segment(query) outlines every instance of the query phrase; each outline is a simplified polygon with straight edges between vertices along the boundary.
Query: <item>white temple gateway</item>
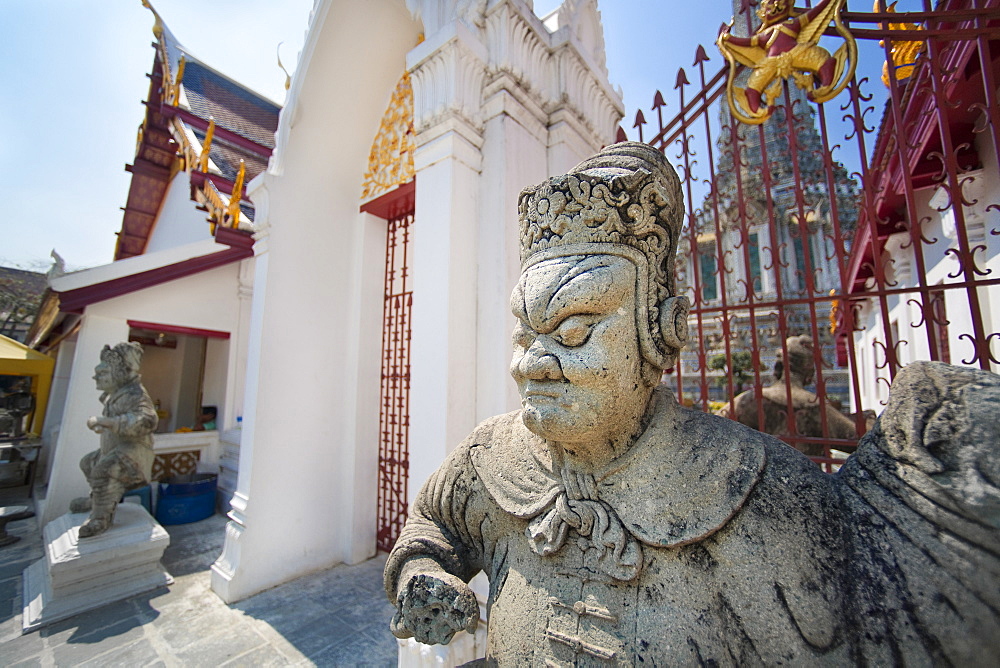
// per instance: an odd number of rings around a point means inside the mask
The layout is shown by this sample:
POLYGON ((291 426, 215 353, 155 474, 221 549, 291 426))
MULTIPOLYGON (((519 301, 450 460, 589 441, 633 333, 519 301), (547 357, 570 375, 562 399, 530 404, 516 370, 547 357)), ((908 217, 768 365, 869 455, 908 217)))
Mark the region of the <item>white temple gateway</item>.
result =
POLYGON ((594 0, 571 0, 542 20, 524 0, 467 2, 382 0, 363 4, 344 0, 320 0, 314 7, 305 46, 278 126, 276 148, 267 170, 250 183, 248 192, 256 207, 255 273, 239 476, 224 553, 213 569, 213 589, 232 602, 308 572, 342 562, 359 562, 392 543, 415 492, 448 452, 484 417, 514 409, 519 403, 507 371, 512 320, 506 303, 519 271, 516 229, 518 194, 523 187, 565 170, 611 141, 623 112, 620 94, 608 84, 600 16, 594 0))

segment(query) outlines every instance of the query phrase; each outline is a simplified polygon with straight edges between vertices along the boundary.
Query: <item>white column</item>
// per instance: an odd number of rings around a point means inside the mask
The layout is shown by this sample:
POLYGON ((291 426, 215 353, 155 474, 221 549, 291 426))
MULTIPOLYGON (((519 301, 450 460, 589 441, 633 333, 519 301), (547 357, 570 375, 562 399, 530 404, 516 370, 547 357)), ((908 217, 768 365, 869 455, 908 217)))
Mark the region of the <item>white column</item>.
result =
MULTIPOLYGON (((257 405, 261 366, 260 362, 261 352, 262 319, 264 311, 269 262, 268 228, 264 227, 256 236, 255 244, 254 281, 255 290, 251 296, 250 324, 247 336, 247 367, 245 373, 246 383, 244 393, 243 414, 237 488, 231 500, 223 552, 211 568, 211 587, 226 602, 238 601, 251 593, 254 587, 240 571, 240 566, 248 561, 243 559, 244 535, 247 528, 247 514, 251 482, 253 478, 254 451, 257 405)), ((258 217, 261 212, 261 202, 257 200, 258 217)))
POLYGON ((55 364, 44 424, 42 438, 44 445, 40 454, 36 480, 40 482, 48 479, 48 473, 56 455, 55 450, 65 408, 70 380, 70 375, 75 354, 76 341, 63 341, 59 346, 55 364))
POLYGON ((420 487, 448 454, 476 425, 477 283, 479 197, 482 137, 479 110, 486 49, 466 24, 456 21, 445 26, 408 54, 407 62, 412 75, 417 136, 414 159, 417 183, 413 240, 413 301, 412 317, 408 503, 412 501, 420 487))
POLYGON ((226 384, 227 392, 224 414, 224 424, 220 425, 220 429, 231 430, 237 426, 237 417, 243 415, 246 380, 246 362, 248 354, 248 347, 255 266, 255 260, 248 259, 240 262, 238 273, 237 300, 237 314, 236 327, 230 339, 228 368, 226 384))
POLYGON ((350 543, 343 559, 349 563, 356 563, 373 556, 377 530, 378 460, 382 346, 382 307, 384 299, 384 281, 387 221, 371 214, 361 213, 358 218, 360 270, 350 292, 353 300, 350 311, 359 315, 344 324, 348 327, 349 347, 358 352, 348 361, 351 376, 356 378, 355 392, 349 399, 352 404, 354 447, 343 464, 350 472, 351 494, 355 500, 349 522, 350 543))
POLYGON ((484 106, 485 124, 480 209, 478 220, 478 333, 476 367, 477 385, 476 422, 520 407, 516 386, 508 371, 511 355, 511 334, 514 322, 509 306, 509 297, 520 272, 518 229, 518 200, 521 189, 541 183, 548 175, 546 168, 547 115, 529 96, 520 80, 504 73, 489 85, 484 106))
POLYGON ((44 505, 39 504, 40 527, 67 512, 72 498, 89 495, 89 486, 79 466, 82 456, 101 447, 99 436, 85 425, 88 418, 102 413, 103 407, 99 399, 101 394, 95 387, 93 379, 94 369, 100 361, 100 353, 105 345, 113 345, 128 340, 129 328, 126 320, 89 315, 85 311, 77 338, 66 402, 56 446, 57 455, 52 463, 44 505))
POLYGON ((413 248, 414 267, 411 354, 409 503, 413 500, 419 488, 445 457, 475 426, 476 406, 476 241, 480 155, 478 147, 455 131, 450 131, 417 149, 415 159, 417 174, 416 206, 413 248))

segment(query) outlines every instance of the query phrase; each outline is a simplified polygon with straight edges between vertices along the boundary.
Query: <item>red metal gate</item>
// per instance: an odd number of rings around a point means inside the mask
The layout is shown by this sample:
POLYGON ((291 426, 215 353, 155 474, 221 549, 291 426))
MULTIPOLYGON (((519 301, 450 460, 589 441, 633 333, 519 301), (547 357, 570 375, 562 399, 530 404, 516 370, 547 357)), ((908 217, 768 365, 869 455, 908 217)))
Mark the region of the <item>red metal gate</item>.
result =
POLYGON ((387 225, 381 373, 379 463, 377 512, 377 548, 389 552, 398 537, 407 516, 408 451, 412 288, 409 271, 411 231, 414 219, 411 196, 408 211, 388 219, 387 225))
MULTIPOLYGON (((682 402, 707 410, 729 411, 745 380, 759 425, 766 422, 764 392, 772 365, 802 351, 789 349, 788 336, 807 335, 814 341, 809 365, 816 379, 806 388, 816 393, 821 432, 803 433, 789 373, 773 383, 781 397, 779 437, 829 466, 840 457, 830 449, 850 452, 886 399, 888 386, 900 366, 916 359, 934 359, 1000 371, 1000 277, 1000 102, 1000 0, 924 2, 922 12, 893 13, 879 0, 874 13, 844 12, 845 23, 862 45, 861 59, 887 63, 884 83, 858 74, 838 98, 818 106, 787 82, 770 121, 752 127, 733 120, 725 99, 727 66, 716 50, 696 49, 693 84, 683 67, 678 72, 671 106, 658 90, 651 108, 658 123, 651 132, 641 110, 635 116, 636 137, 661 149, 677 167, 685 188, 687 214, 677 263, 678 285, 692 299, 690 342, 671 376, 682 402), (837 433, 832 412, 841 409, 853 422, 853 434, 837 433), (665 120, 668 106, 679 111, 665 120)), ((756 24, 754 0, 734 0, 743 27, 756 24)))

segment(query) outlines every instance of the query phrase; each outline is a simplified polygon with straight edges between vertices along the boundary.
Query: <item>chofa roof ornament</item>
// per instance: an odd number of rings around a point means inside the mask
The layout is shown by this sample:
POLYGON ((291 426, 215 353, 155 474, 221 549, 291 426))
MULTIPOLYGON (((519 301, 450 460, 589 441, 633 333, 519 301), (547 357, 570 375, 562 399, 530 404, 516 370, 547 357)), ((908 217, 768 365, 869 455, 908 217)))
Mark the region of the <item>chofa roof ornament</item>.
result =
POLYGON ((821 103, 836 97, 853 77, 857 61, 857 45, 852 35, 843 24, 840 15, 847 0, 823 0, 810 9, 800 10, 793 7, 793 0, 763 0, 757 12, 763 23, 751 37, 736 37, 731 34, 732 23, 722 29, 716 44, 730 65, 727 87, 727 98, 732 115, 746 124, 762 124, 771 114, 775 100, 781 92, 781 81, 790 77, 814 102, 821 103), (833 54, 819 45, 820 38, 831 23, 846 42, 833 54), (736 86, 737 63, 752 68, 745 87, 736 86))

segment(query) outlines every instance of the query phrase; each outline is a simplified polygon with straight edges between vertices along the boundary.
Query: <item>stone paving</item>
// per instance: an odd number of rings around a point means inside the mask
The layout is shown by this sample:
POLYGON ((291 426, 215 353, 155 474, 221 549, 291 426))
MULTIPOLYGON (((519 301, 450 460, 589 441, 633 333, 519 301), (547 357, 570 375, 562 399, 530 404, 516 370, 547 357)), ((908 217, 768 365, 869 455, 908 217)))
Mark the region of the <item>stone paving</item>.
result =
POLYGON ((176 583, 54 624, 21 636, 22 598, 21 571, 43 553, 35 518, 10 523, 8 533, 23 537, 20 542, 0 550, 0 665, 9 666, 296 666, 395 666, 397 646, 387 627, 393 611, 382 591, 381 576, 385 555, 354 566, 340 566, 295 580, 233 605, 225 605, 210 589, 209 567, 223 549, 225 517, 218 515, 197 523, 167 527, 172 539, 162 561, 176 583))

